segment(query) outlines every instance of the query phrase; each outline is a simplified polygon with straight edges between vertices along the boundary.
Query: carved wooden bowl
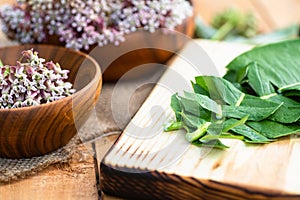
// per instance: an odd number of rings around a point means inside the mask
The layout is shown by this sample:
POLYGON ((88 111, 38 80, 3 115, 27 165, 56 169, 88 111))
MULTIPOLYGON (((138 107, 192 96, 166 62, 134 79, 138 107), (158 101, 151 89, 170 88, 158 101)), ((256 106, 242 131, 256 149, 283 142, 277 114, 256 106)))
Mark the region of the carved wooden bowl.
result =
POLYGON ((0 109, 0 157, 11 158, 18 158, 39 156, 53 151, 67 144, 70 140, 77 132, 87 119, 101 91, 102 81, 101 69, 97 62, 91 57, 83 53, 61 47, 48 45, 23 45, 17 46, 0 48, 0 58, 4 64, 8 64, 12 65, 16 63, 16 59, 20 57, 21 51, 32 48, 39 52, 39 56, 44 58, 48 61, 58 62, 62 68, 70 70, 68 81, 72 83, 77 92, 72 95, 53 102, 36 106, 10 109, 0 109))
POLYGON ((171 31, 165 34, 165 30, 157 30, 156 32, 152 33, 142 30, 126 35, 126 40, 118 46, 112 44, 101 47, 96 47, 89 52, 89 53, 102 67, 104 81, 116 81, 126 74, 126 79, 135 79, 153 72, 159 68, 159 66, 154 64, 164 64, 190 40, 194 32, 194 18, 190 17, 184 21, 181 25, 176 27, 175 31, 171 31), (137 67, 143 67, 143 65, 153 63, 153 65, 148 65, 141 70, 130 71, 137 67))
MULTIPOLYGON (((172 31, 165 33, 165 30, 157 30, 153 33, 149 33, 148 31, 141 30, 129 34, 125 36, 125 41, 116 46, 112 44, 106 45, 102 47, 95 45, 86 50, 81 50, 88 54, 96 60, 100 64, 103 74, 103 81, 117 81, 126 74, 126 79, 136 79, 154 72, 159 69, 159 66, 154 64, 164 64, 190 40, 194 34, 195 25, 194 16, 191 16, 186 19, 172 31), (141 70, 135 70, 133 73, 131 70, 137 67, 154 62, 153 66, 149 65, 141 70)), ((60 42, 59 38, 56 36, 51 36, 49 40, 45 43, 63 46, 66 44, 60 42)), ((193 6, 196 0, 189 0, 193 6)))
MULTIPOLYGON (((191 16, 183 21, 183 23, 177 26, 174 31, 167 33, 163 30, 158 30, 154 33, 150 33, 142 30, 126 35, 125 40, 118 47, 111 44, 103 47, 96 47, 93 49, 89 50, 90 55, 100 64, 103 72, 103 81, 116 81, 126 74, 126 79, 136 79, 154 72, 159 69, 159 65, 154 64, 164 64, 188 42, 193 36, 195 27, 194 16, 191 16), (148 65, 141 70, 130 71, 137 67, 143 67, 143 65, 153 63, 153 65, 148 65)), ((194 0, 189 0, 193 4, 194 0)))

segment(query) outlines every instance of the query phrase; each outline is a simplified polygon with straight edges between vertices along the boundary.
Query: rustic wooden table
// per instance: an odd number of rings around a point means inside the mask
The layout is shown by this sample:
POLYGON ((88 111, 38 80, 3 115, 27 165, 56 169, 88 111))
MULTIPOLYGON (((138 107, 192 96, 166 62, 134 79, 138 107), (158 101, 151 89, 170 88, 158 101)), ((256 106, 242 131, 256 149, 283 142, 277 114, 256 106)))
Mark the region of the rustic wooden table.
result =
MULTIPOLYGON (((18 181, 7 184, 0 184, 0 199, 6 199, 10 200, 19 199, 77 199, 117 199, 100 193, 99 188, 99 171, 98 166, 99 162, 103 157, 105 153, 110 147, 117 136, 111 136, 97 141, 97 142, 80 147, 80 155, 72 160, 71 165, 53 165, 31 177, 18 181), (90 153, 94 151, 94 155, 90 153)), ((244 11, 251 11, 256 15, 259 21, 259 26, 261 31, 266 32, 300 21, 300 0, 288 0, 284 1, 272 0, 251 0, 247 1, 243 0, 197 0, 195 7, 197 14, 201 16, 208 23, 214 14, 228 7, 235 7, 244 11)), ((1 46, 5 46, 5 36, 0 33, 0 38, 1 46)), ((11 0, 1 0, 1 4, 15 2, 11 0)))

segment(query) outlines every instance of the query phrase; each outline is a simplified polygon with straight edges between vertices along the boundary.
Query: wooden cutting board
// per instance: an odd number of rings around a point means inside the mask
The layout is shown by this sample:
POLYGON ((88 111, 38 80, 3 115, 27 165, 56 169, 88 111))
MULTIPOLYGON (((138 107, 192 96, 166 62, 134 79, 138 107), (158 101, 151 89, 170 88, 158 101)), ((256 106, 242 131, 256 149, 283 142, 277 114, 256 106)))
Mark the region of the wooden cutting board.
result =
POLYGON ((189 82, 196 76, 202 74, 222 75, 226 72, 224 66, 239 54, 252 48, 252 46, 200 40, 196 40, 191 42, 171 61, 170 66, 138 112, 110 150, 100 164, 101 172, 101 186, 104 193, 131 199, 210 199, 214 200, 241 199, 300 199, 300 141, 295 135, 267 145, 249 145, 237 140, 222 140, 225 144, 230 146, 230 149, 222 150, 196 147, 189 144, 185 139, 182 130, 170 133, 163 132, 163 124, 175 118, 170 107, 170 97, 173 93, 191 89, 189 82))

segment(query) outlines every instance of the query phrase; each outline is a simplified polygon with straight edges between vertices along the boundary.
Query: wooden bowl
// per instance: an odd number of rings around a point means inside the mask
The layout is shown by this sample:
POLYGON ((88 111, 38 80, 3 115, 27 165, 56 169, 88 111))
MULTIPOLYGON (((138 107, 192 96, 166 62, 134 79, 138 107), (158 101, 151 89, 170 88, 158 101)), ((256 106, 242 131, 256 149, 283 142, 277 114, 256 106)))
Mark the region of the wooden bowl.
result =
MULTIPOLYGON (((111 44, 100 47, 95 45, 86 50, 82 50, 83 52, 88 54, 96 60, 100 64, 103 74, 103 81, 117 81, 125 74, 134 68, 146 64, 153 63, 164 64, 190 40, 194 34, 195 25, 194 16, 191 16, 184 20, 183 23, 177 26, 174 31, 167 34, 162 30, 158 30, 154 33, 150 33, 141 29, 140 31, 131 33, 125 36, 125 41, 118 46, 111 44)), ((154 72, 160 67, 156 65, 150 66, 148 64, 148 68, 136 71, 126 76, 126 79, 136 79, 154 72)), ((58 36, 49 36, 49 40, 45 43, 64 46, 65 44, 59 41, 58 36)), ((188 0, 193 5, 196 0, 188 0)))
POLYGON ((128 79, 136 79, 156 71, 159 66, 154 64, 164 64, 188 42, 193 34, 194 26, 190 17, 180 26, 178 26, 174 32, 164 33, 164 30, 158 30, 154 33, 150 33, 146 31, 142 30, 132 33, 126 36, 126 41, 117 46, 111 44, 103 47, 96 47, 89 53, 102 67, 104 81, 117 81, 125 74, 129 72, 125 77, 128 79), (139 70, 138 74, 136 70, 130 72, 133 68, 152 63, 155 65, 149 65, 143 70, 139 70))
MULTIPOLYGON (((156 32, 152 33, 142 30, 129 34, 125 36, 125 41, 116 46, 112 44, 101 47, 96 47, 88 51, 88 52, 101 66, 103 74, 103 81, 117 81, 125 74, 134 68, 146 64, 153 63, 164 64, 189 41, 190 41, 194 34, 195 26, 194 15, 184 20, 182 24, 177 26, 174 31, 167 34, 162 30, 157 30, 156 32)), ((159 65, 155 65, 151 66, 149 65, 142 70, 135 71, 126 75, 126 79, 135 79, 149 74, 159 69, 159 65)), ((194 0, 189 1, 193 4, 194 0)))
POLYGON ((21 45, 16 46, 0 48, 0 58, 4 64, 16 65, 16 60, 20 57, 21 51, 32 48, 39 52, 39 56, 44 58, 48 61, 58 62, 62 68, 70 70, 69 76, 69 80, 73 85, 77 92, 72 95, 53 102, 36 106, 10 109, 0 109, 0 157, 9 158, 19 158, 39 156, 53 151, 67 144, 70 140, 77 132, 87 119, 100 94, 102 83, 101 69, 97 62, 91 57, 83 53, 61 47, 48 45, 21 45))

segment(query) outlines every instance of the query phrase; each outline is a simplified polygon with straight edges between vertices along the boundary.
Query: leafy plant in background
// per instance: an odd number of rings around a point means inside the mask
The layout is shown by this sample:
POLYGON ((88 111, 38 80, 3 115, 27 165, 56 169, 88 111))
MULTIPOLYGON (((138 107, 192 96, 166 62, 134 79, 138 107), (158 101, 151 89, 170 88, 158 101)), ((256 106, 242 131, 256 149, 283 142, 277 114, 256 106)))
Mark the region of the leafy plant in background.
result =
POLYGON ((19 41, 23 43, 48 42, 54 34, 60 41, 65 43, 67 48, 82 49, 88 50, 93 45, 103 46, 111 43, 116 45, 125 40, 124 36, 136 31, 139 28, 152 32, 159 28, 166 28, 172 30, 178 25, 182 23, 185 18, 192 15, 193 9, 189 2, 185 0, 113 0, 84 0, 17 0, 18 5, 11 6, 9 5, 2 7, 0 16, 3 22, 3 31, 11 38, 19 41))
POLYGON ((223 39, 232 35, 243 36, 241 37, 249 38, 255 36, 257 33, 257 28, 255 18, 251 13, 243 14, 240 12, 236 10, 231 8, 226 10, 222 13, 216 15, 213 20, 212 23, 212 27, 216 29, 217 30, 215 34, 213 35, 212 39, 219 40, 223 40, 223 39))
POLYGON ((230 8, 216 14, 211 23, 211 25, 208 25, 203 22, 199 16, 196 19, 196 26, 195 37, 207 39, 227 41, 248 43, 256 45, 260 44, 264 44, 282 41, 298 37, 299 29, 299 24, 293 24, 288 27, 264 34, 259 34, 257 27, 256 19, 253 14, 249 13, 244 14, 241 12, 233 8, 230 8))
POLYGON ((247 143, 267 143, 275 141, 279 138, 285 136, 298 133, 300 132, 300 75, 300 40, 292 40, 284 42, 271 44, 264 46, 258 47, 237 57, 227 66, 228 72, 224 77, 204 76, 197 76, 193 84, 194 92, 184 92, 183 96, 176 94, 172 95, 171 106, 175 113, 176 121, 166 124, 165 131, 171 131, 181 129, 186 129, 186 139, 196 145, 201 146, 209 146, 221 148, 227 147, 219 140, 223 138, 240 139, 247 143))

